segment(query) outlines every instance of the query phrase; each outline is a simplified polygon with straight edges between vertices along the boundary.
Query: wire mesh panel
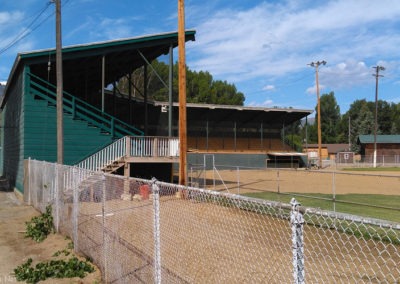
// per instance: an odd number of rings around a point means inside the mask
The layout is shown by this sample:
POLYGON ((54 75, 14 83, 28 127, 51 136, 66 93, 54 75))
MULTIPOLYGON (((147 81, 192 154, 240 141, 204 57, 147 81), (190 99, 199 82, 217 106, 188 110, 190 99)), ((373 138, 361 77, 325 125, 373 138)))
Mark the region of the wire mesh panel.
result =
POLYGON ((305 212, 304 217, 306 223, 304 227, 304 237, 306 282, 315 283, 399 283, 400 279, 400 226, 394 227, 382 224, 373 224, 366 222, 361 218, 356 218, 339 214, 330 214, 327 212, 305 212))
POLYGON ((286 219, 288 212, 276 206, 255 200, 193 188, 181 188, 168 184, 160 184, 161 243, 162 279, 176 278, 177 282, 200 283, 268 283, 272 282, 289 283, 291 278, 291 247, 290 228, 286 219))
MULTIPOLYGON (((37 209, 44 210, 48 204, 53 206, 53 215, 56 228, 73 239, 75 250, 87 256, 100 268, 104 283, 305 283, 400 283, 400 223, 392 222, 323 210, 303 207, 293 198, 290 204, 247 197, 229 193, 176 185, 155 181, 121 177, 83 169, 30 160, 27 167, 25 200, 29 200, 37 209)), ((268 171, 264 178, 268 180, 271 186, 281 184, 288 189, 288 171, 276 179, 272 178, 277 172, 268 171)), ((316 181, 317 173, 305 172, 306 179, 316 181)), ((325 173, 319 177, 329 178, 335 185, 335 176, 325 173)), ((285 193, 280 197, 289 199, 289 190, 281 189, 285 193)), ((295 172, 299 179, 304 177, 295 172)))
POLYGON ((153 268, 154 260, 153 218, 153 210, 152 201, 150 198, 150 187, 147 181, 139 181, 126 179, 114 176, 106 176, 104 192, 106 197, 104 204, 104 248, 106 252, 106 257, 105 262, 107 273, 104 281, 114 283, 149 283, 153 282, 154 274, 153 268), (129 196, 136 196, 132 201, 129 196))

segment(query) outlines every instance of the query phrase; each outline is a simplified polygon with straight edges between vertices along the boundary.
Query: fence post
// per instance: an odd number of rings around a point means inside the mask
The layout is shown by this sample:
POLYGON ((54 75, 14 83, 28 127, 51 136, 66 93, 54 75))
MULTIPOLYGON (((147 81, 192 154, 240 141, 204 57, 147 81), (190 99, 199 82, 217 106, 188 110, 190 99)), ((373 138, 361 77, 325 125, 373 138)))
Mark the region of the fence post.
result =
POLYGON ((237 194, 240 194, 240 169, 238 165, 237 168, 237 187, 238 191, 237 194))
POLYGON ((305 284, 304 258, 303 230, 304 220, 302 213, 299 210, 300 203, 294 198, 292 198, 290 204, 291 202, 292 207, 290 219, 292 231, 293 260, 293 275, 295 284, 305 284))
POLYGON ((106 228, 106 185, 105 183, 106 179, 104 173, 102 173, 101 178, 102 199, 102 231, 103 245, 103 249, 104 273, 103 271, 104 278, 104 282, 108 284, 108 279, 107 258, 107 249, 106 228))
POLYGON ((154 227, 153 231, 154 235, 154 249, 155 253, 154 258, 154 283, 159 284, 161 283, 161 260, 160 227, 160 209, 159 190, 160 190, 157 184, 156 185, 156 180, 154 177, 152 180, 153 206, 154 212, 154 227))
POLYGON ((55 228, 57 233, 59 233, 59 210, 60 191, 59 186, 60 188, 60 173, 57 165, 59 164, 55 163, 54 165, 55 169, 55 173, 54 194, 54 201, 55 209, 54 207, 55 213, 55 228))
POLYGON ((72 169, 72 182, 71 182, 73 193, 73 211, 72 215, 73 231, 73 235, 74 251, 77 252, 79 251, 78 234, 78 220, 79 200, 79 191, 78 184, 76 176, 76 172, 77 170, 74 166, 72 169))

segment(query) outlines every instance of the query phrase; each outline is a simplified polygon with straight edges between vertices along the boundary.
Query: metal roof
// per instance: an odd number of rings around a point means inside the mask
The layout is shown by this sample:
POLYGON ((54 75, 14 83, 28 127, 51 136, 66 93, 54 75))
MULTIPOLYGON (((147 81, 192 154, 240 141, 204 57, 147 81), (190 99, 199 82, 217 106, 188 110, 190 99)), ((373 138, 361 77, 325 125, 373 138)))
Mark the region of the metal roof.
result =
MULTIPOLYGON (((98 96, 102 86, 102 59, 105 55, 105 81, 106 85, 114 82, 127 74, 140 67, 146 65, 142 55, 150 62, 162 55, 168 53, 171 45, 174 49, 178 44, 178 32, 171 32, 137 37, 63 47, 63 84, 64 90, 74 95, 88 99, 92 96, 98 96)), ((304 110, 289 108, 274 108, 197 104, 187 103, 187 121, 193 126, 202 124, 206 121, 213 121, 218 126, 229 125, 233 121, 237 122, 237 126, 262 123, 269 127, 279 129, 311 114, 314 110, 304 110)), ((15 82, 18 72, 22 72, 24 66, 29 66, 32 73, 56 85, 55 48, 21 53, 17 56, 5 89, 5 97, 1 104, 1 108, 5 104, 9 92, 7 91, 15 82), (48 61, 51 61, 51 69, 48 73, 48 61)), ((154 110, 150 109, 149 122, 154 119, 154 124, 158 124, 159 108, 169 103, 159 102, 149 102, 154 110)), ((186 30, 186 41, 195 41, 195 30, 186 30)), ((178 108, 178 104, 174 103, 174 108, 178 108)))
MULTIPOLYGON (((146 64, 142 55, 150 62, 155 59, 164 54, 168 54, 170 47, 174 47, 178 46, 178 32, 170 32, 151 35, 85 44, 70 46, 62 48, 63 60, 63 84, 64 90, 72 94, 81 93, 93 94, 101 90, 102 82, 102 59, 105 55, 105 83, 107 85, 130 73, 137 68, 146 64)), ((28 65, 32 73, 44 79, 49 79, 50 83, 56 85, 56 79, 55 48, 19 53, 15 61, 9 76, 5 91, 5 96, 9 95, 7 91, 14 83, 16 73, 21 72, 23 66, 28 65), (51 69, 48 73, 48 64, 49 60, 51 64, 51 69)), ((195 41, 195 30, 187 30, 185 33, 186 37, 186 41, 195 41)))
MULTIPOLYGON (((376 138, 376 142, 379 143, 383 144, 384 143, 389 143, 400 144, 400 135, 377 135, 376 138)), ((361 144, 367 144, 374 143, 374 135, 359 135, 358 139, 358 143, 361 144)))
MULTIPOLYGON (((289 108, 273 108, 257 107, 241 106, 227 105, 205 104, 186 103, 187 111, 187 117, 188 123, 193 122, 204 123, 204 121, 213 121, 221 123, 235 121, 243 125, 248 125, 254 123, 263 123, 268 126, 280 129, 285 125, 289 125, 307 116, 313 112, 313 110, 305 110, 289 108)), ((154 106, 167 106, 169 102, 154 102, 154 106)), ((177 109, 179 104, 174 102, 173 107, 177 109)))

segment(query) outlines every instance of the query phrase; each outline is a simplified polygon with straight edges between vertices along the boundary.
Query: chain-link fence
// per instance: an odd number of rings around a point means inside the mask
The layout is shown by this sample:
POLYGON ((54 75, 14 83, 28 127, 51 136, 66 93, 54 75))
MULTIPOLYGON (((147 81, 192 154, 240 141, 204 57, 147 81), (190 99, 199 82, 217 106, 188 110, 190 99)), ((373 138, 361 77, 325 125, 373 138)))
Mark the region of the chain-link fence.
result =
POLYGON ((365 282, 396 283, 400 281, 400 227, 381 223, 371 223, 360 217, 301 207, 293 198, 291 204, 263 200, 232 194, 147 180, 121 177, 38 161, 28 160, 25 166, 26 171, 24 196, 26 201, 42 211, 48 204, 52 205, 56 228, 62 233, 71 237, 77 251, 86 255, 101 269, 104 283, 261 283, 334 283, 365 282))
POLYGON ((400 201, 399 176, 398 172, 366 172, 331 170, 322 170, 251 168, 221 165, 216 165, 208 168, 204 166, 191 166, 188 172, 190 185, 202 188, 256 197, 285 202, 291 197, 295 197, 308 206, 317 207, 336 212, 347 213, 388 220, 400 223, 400 201))

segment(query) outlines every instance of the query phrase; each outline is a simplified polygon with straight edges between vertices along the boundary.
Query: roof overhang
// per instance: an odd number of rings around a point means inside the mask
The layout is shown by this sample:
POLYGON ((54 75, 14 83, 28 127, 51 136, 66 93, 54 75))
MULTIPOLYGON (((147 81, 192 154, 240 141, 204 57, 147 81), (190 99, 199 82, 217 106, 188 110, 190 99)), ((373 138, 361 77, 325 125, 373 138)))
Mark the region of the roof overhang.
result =
MULTIPOLYGON (((102 89, 102 63, 104 57, 105 86, 116 81, 127 74, 153 60, 165 54, 169 53, 171 47, 174 48, 178 46, 178 32, 170 32, 151 35, 85 44, 70 46, 62 48, 63 66, 63 86, 65 91, 73 93, 80 87, 79 91, 91 94, 102 89)), ((16 73, 25 66, 29 66, 32 73, 47 80, 56 85, 56 66, 55 62, 56 52, 55 48, 47 49, 21 53, 18 54, 11 71, 5 91, 5 97, 7 97, 8 89, 14 84, 16 73), (50 73, 48 70, 48 62, 50 62, 50 73)), ((195 30, 187 30, 185 33, 186 41, 195 41, 195 30)), ((7 99, 4 99, 1 107, 7 99)))
MULTIPOLYGON (((279 129, 303 118, 311 114, 314 110, 307 110, 288 108, 269 108, 261 107, 239 106, 227 105, 205 104, 200 104, 186 103, 188 119, 203 121, 207 120, 220 122, 227 121, 237 121, 237 123, 251 124, 252 123, 263 123, 274 126, 279 129)), ((168 102, 154 102, 154 105, 159 107, 168 106, 168 102)), ((173 108, 178 108, 179 103, 173 103, 173 108)))

